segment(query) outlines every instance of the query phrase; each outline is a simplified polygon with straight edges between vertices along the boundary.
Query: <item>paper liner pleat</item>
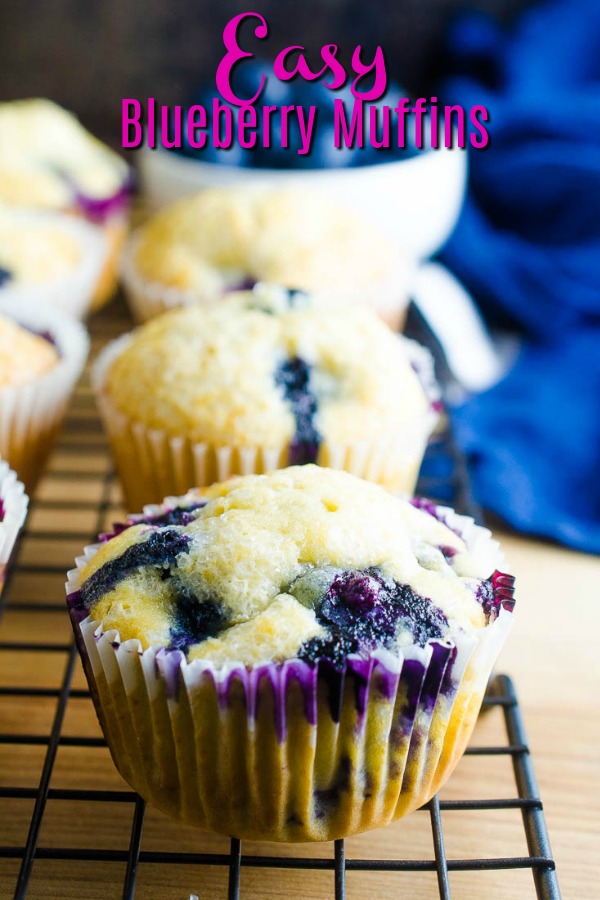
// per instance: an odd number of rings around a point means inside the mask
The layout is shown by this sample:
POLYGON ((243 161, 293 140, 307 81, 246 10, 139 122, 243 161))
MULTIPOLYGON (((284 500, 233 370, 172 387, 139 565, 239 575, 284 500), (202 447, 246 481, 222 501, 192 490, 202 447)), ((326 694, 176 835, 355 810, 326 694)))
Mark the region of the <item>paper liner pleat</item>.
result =
MULTIPOLYGON (((465 663, 480 647, 471 639, 457 645, 434 643, 402 660, 397 672, 375 657, 367 662, 368 671, 353 671, 351 658, 339 684, 339 715, 332 714, 331 681, 323 672, 296 661, 251 674, 242 669, 221 675, 209 666, 178 661, 178 668, 165 679, 160 664, 160 650, 140 653, 135 641, 114 647, 115 634, 98 634, 98 624, 87 620, 80 626, 94 686, 93 695, 113 758, 122 775, 144 798, 172 816, 205 829, 239 837, 289 841, 330 840, 391 822, 427 801, 453 770, 455 753, 444 754, 455 712, 465 733, 471 731, 479 708, 470 708, 475 685, 456 664, 460 655, 465 663), (296 679, 292 666, 301 667, 296 679), (305 710, 312 705, 315 719, 305 710)), ((497 624, 510 613, 503 612, 486 637, 497 655, 505 629, 497 624)), ((490 675, 478 671, 477 684, 490 675)), ((454 740, 459 740, 461 732, 455 729, 454 740)))
POLYGON ((0 314, 6 314, 17 322, 39 333, 49 332, 56 344, 60 359, 50 371, 25 385, 0 388, 0 456, 5 457, 30 492, 40 475, 62 421, 68 400, 85 363, 89 347, 87 332, 79 322, 62 312, 32 301, 24 302, 0 297, 0 314))
POLYGON ((19 532, 26 518, 28 506, 28 498, 23 485, 17 478, 16 473, 9 467, 7 461, 0 459, 0 594, 4 584, 7 567, 19 532))

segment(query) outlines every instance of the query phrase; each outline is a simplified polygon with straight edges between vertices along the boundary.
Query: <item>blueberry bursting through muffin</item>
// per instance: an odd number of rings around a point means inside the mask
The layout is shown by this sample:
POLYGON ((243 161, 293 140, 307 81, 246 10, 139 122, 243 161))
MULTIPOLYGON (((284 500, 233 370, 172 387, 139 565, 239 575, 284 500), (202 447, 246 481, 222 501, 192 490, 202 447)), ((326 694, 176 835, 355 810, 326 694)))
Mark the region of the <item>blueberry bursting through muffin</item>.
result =
MULTIPOLYGON (((310 638, 299 645, 296 657, 312 665, 326 659, 339 671, 350 653, 365 657, 379 648, 391 648, 402 634, 416 645, 423 646, 431 639, 445 639, 450 624, 444 612, 429 599, 416 593, 411 586, 394 580, 377 567, 343 570, 330 566, 316 566, 309 569, 289 584, 281 586, 281 591, 291 595, 306 607, 314 609, 317 621, 323 627, 323 636, 310 638)), ((181 577, 179 567, 183 556, 190 552, 190 537, 177 527, 189 525, 206 503, 201 500, 151 516, 136 516, 126 525, 116 525, 113 534, 104 537, 109 540, 133 525, 147 525, 151 529, 143 540, 128 547, 120 555, 104 564, 86 579, 73 603, 82 617, 90 613, 95 603, 125 579, 143 570, 153 569, 161 582, 168 582, 174 601, 171 607, 168 649, 187 652, 190 647, 212 637, 218 637, 232 626, 225 603, 208 590, 190 590, 181 577)), ((488 579, 480 581, 474 593, 488 623, 496 620, 502 604, 513 607, 513 577, 496 572, 488 579)), ((455 553, 443 545, 437 548, 450 565, 455 553)))
POLYGON ((442 638, 449 621, 439 608, 414 592, 410 587, 386 578, 375 568, 364 570, 345 571, 335 576, 329 587, 316 606, 316 618, 330 634, 325 638, 313 638, 300 647, 299 658, 312 663, 322 658, 330 659, 337 665, 341 665, 350 653, 366 654, 380 647, 388 647, 396 638, 402 626, 411 634, 415 642, 423 647, 429 639, 442 638))
MULTIPOLYGON (((275 373, 275 383, 283 389, 284 396, 291 408, 295 421, 295 433, 290 445, 289 465, 302 465, 316 462, 322 438, 316 425, 316 419, 318 411, 318 401, 311 385, 311 366, 298 355, 279 363, 275 373)), ((290 289, 287 293, 287 302, 291 308, 298 305, 305 296, 301 291, 290 289)))
POLYGON ((12 273, 8 270, 0 266, 0 289, 6 284, 12 280, 12 273))
POLYGON ((276 384, 283 388, 284 395, 291 408, 295 421, 295 433, 290 445, 289 456, 289 465, 302 465, 316 462, 319 448, 322 439, 315 423, 318 407, 317 399, 311 388, 311 368, 301 357, 294 357, 281 363, 276 370, 275 377, 276 384))

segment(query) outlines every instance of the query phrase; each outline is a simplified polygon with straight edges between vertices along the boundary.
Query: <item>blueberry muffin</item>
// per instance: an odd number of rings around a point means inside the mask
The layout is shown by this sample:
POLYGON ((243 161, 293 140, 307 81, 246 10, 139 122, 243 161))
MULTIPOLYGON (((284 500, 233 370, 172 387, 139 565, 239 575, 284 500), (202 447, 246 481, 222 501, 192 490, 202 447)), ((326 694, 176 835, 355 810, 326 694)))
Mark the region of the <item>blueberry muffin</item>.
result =
POLYGON ((406 301, 404 287, 405 273, 396 245, 387 236, 352 212, 319 195, 306 191, 246 187, 210 189, 185 198, 155 214, 132 238, 123 265, 124 283, 138 320, 145 321, 175 306, 214 303, 226 292, 264 282, 279 284, 289 288, 335 295, 349 303, 368 303, 397 331, 406 301))
POLYGON ((34 333, 0 312, 0 389, 25 385, 48 373, 58 364, 59 355, 55 345, 48 337, 34 333))
POLYGON ((167 312, 110 346, 98 360, 93 376, 99 404, 108 431, 129 509, 229 477, 310 462, 346 469, 397 490, 412 491, 436 414, 413 366, 413 357, 423 358, 423 351, 390 331, 368 308, 356 305, 340 311, 340 304, 321 297, 259 284, 253 290, 225 295, 217 305, 185 308, 167 312))
POLYGON ((0 202, 13 206, 66 212, 81 216, 102 229, 110 251, 96 284, 96 301, 103 302, 115 288, 117 259, 128 229, 131 178, 128 166, 120 157, 86 131, 74 116, 48 100, 31 99, 0 104, 0 202))
POLYGON ((22 210, 0 205, 0 296, 9 296, 21 301, 34 300, 62 309, 82 318, 90 306, 100 272, 106 257, 106 241, 98 229, 64 214, 22 210))
POLYGON ((488 676, 512 620, 513 578, 498 571, 499 551, 487 532, 449 510, 402 499, 346 473, 309 465, 238 478, 146 510, 86 551, 68 577, 68 606, 98 715, 118 769, 135 790, 166 813, 198 826, 236 837, 291 841, 330 840, 391 822, 427 801, 453 770, 473 729, 488 676))
POLYGON ((88 335, 78 321, 61 311, 30 300, 24 301, 15 295, 9 296, 0 288, 0 430, 0 456, 6 460, 31 492, 40 475, 63 418, 65 408, 73 387, 82 370, 88 351, 88 335))
POLYGON ((5 461, 0 458, 0 594, 2 593, 9 561, 17 536, 25 519, 28 505, 28 498, 25 493, 23 485, 5 461))

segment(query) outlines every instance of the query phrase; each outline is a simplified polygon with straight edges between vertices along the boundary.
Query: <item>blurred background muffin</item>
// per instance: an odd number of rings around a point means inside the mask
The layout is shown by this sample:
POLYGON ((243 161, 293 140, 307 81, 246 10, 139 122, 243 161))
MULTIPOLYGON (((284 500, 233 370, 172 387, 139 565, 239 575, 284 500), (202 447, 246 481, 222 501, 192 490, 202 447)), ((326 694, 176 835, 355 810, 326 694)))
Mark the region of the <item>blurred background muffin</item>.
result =
POLYGON ((115 291, 117 259, 128 227, 131 176, 129 168, 123 159, 87 132, 73 115, 48 100, 30 99, 0 104, 0 202, 14 206, 67 212, 82 217, 101 228, 107 240, 109 251, 95 289, 95 304, 103 303, 115 291))
POLYGON ((180 200, 157 213, 133 235, 124 265, 125 286, 135 315, 142 322, 174 306, 212 303, 228 290, 250 288, 259 280, 303 291, 322 293, 353 303, 368 303, 393 329, 398 330, 407 303, 406 266, 395 243, 384 233, 348 209, 328 201, 318 192, 247 187, 210 189, 180 200))
POLYGON ((84 221, 61 213, 18 208, 0 204, 0 297, 26 301, 30 299, 64 310, 80 318, 86 314, 92 302, 107 251, 106 239, 98 229, 84 221))
POLYGON ((398 490, 412 492, 428 438, 438 417, 413 367, 427 367, 428 353, 392 333, 368 307, 339 303, 320 296, 259 284, 251 291, 228 294, 215 304, 169 311, 106 347, 95 366, 93 379, 99 406, 111 441, 129 509, 233 475, 267 471, 290 464, 310 462, 345 469, 398 490))

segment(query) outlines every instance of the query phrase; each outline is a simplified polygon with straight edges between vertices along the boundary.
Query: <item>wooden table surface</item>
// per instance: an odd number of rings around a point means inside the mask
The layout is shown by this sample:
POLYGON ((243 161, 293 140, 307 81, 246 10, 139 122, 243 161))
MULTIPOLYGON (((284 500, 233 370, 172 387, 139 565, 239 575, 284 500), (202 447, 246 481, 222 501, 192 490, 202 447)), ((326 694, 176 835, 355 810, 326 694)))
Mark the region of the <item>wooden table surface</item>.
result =
MULTIPOLYGON (((564 897, 580 900, 600 896, 600 878, 600 560, 545 544, 508 536, 503 541, 519 590, 516 623, 498 667, 514 678, 527 729, 564 897)), ((62 646, 70 641, 70 628, 63 602, 63 571, 98 526, 97 506, 106 487, 109 462, 86 385, 78 391, 61 443, 38 490, 20 551, 19 566, 6 595, 7 605, 0 628, 0 686, 59 688, 68 656, 64 649, 33 652, 6 649, 6 644, 34 642, 62 646), (53 502, 67 497, 72 507, 58 512, 53 502)), ((70 847, 127 850, 132 820, 131 803, 61 800, 60 789, 127 790, 104 747, 72 747, 65 743, 59 747, 49 787, 56 792, 47 803, 38 842, 40 848, 70 847)), ((528 856, 519 811, 501 810, 442 812, 448 858, 528 856)), ((0 846, 24 847, 47 747, 41 744, 0 744, 0 788, 30 788, 0 799, 0 846)), ((48 860, 41 855, 33 864, 27 895, 33 898, 115 898, 121 895, 125 864, 120 862, 48 860)), ((222 866, 194 867, 141 863, 135 897, 214 900, 227 896, 227 869, 222 866)), ((429 814, 418 811, 395 825, 346 841, 347 857, 433 858, 429 814)), ((250 900, 285 897, 318 900, 333 896, 333 872, 242 868, 241 897, 250 900)), ((509 757, 466 756, 440 795, 442 799, 515 797, 516 791, 509 757)), ((397 873, 348 872, 348 898, 433 898, 438 896, 435 872, 397 873)), ((228 840, 173 823, 161 814, 149 809, 145 819, 142 850, 228 853, 228 840)), ((453 898, 534 898, 531 871, 525 870, 450 873, 453 898)), ((0 695, 0 734, 49 735, 57 705, 56 696, 29 697, 0 695)), ((97 737, 100 733, 89 698, 70 696, 61 733, 97 737)), ((290 847, 244 842, 244 853, 331 857, 331 844, 290 847)), ((473 741, 484 746, 504 741, 501 709, 493 709, 480 719, 473 741)), ((20 864, 17 848, 13 858, 0 858, 0 898, 12 896, 20 864)), ((102 526, 120 516, 118 488, 110 487, 102 526)), ((79 689, 86 687, 78 661, 72 686, 79 689)), ((117 333, 124 324, 117 316, 111 327, 117 333)))

